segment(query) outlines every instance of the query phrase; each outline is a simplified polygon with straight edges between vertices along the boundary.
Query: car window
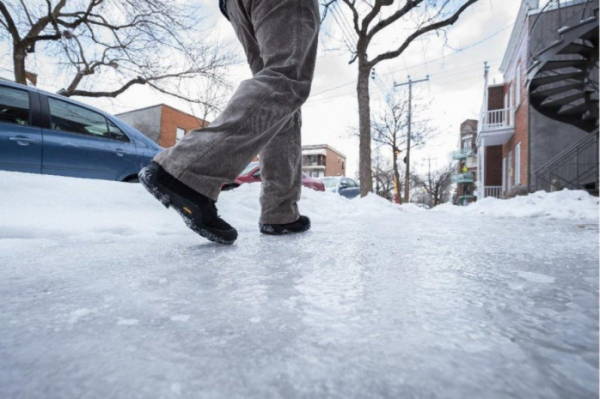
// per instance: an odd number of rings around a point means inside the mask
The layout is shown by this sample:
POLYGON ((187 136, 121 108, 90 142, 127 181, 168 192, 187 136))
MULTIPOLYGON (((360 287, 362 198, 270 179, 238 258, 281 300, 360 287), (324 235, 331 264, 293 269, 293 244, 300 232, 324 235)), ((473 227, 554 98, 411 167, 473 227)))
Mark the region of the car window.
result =
POLYGON ((335 178, 324 178, 326 179, 322 179, 326 188, 334 188, 337 186, 339 179, 335 178))
POLYGON ((130 141, 127 137, 118 127, 108 120, 102 115, 98 113, 76 105, 52 98, 48 98, 50 107, 51 121, 51 128, 54 130, 72 132, 100 138, 105 138, 126 141, 130 141))
POLYGON ((348 183, 348 187, 358 187, 357 183, 352 179, 346 179, 347 183, 348 183))
POLYGON ((112 122, 111 121, 107 119, 108 127, 108 131, 107 136, 110 138, 117 140, 128 142, 129 140, 128 136, 118 127, 112 122))
POLYGON ((258 164, 258 162, 252 162, 239 174, 241 175, 245 175, 247 174, 255 168, 258 164))
POLYGON ((29 95, 27 91, 0 86, 0 123, 5 123, 23 125, 29 125, 29 114, 30 110, 29 95))

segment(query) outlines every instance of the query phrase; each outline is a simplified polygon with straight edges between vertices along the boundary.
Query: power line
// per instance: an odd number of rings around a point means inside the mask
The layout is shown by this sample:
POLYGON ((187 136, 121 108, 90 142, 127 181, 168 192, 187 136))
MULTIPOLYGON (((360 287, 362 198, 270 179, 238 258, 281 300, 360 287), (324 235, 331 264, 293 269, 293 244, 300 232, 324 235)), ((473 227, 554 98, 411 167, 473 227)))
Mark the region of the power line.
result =
MULTIPOLYGON (((468 64, 460 67, 454 68, 450 71, 444 71, 434 75, 431 75, 436 77, 440 75, 444 76, 450 73, 452 76, 456 70, 461 70, 467 68, 472 68, 475 66, 480 67, 481 62, 477 62, 472 64, 468 64)), ((324 94, 352 84, 357 83, 354 80, 328 89, 326 89, 311 95, 311 99, 322 94, 324 94)), ((389 73, 384 74, 389 76, 389 73)), ((493 62, 493 60, 489 62, 493 62)), ((419 65, 414 65, 417 66, 419 65)))
MULTIPOLYGON (((507 29, 514 25, 514 23, 506 26, 500 30, 489 36, 479 41, 459 49, 457 49, 452 53, 448 55, 439 57, 432 60, 426 60, 425 62, 413 65, 409 67, 406 66, 405 60, 404 59, 405 67, 404 69, 407 73, 409 69, 410 69, 425 65, 434 62, 442 60, 460 53, 466 50, 470 49, 491 39, 507 29)), ((327 92, 332 91, 345 86, 356 83, 353 80, 335 87, 321 91, 312 95, 313 97, 327 92)), ((382 74, 383 75, 390 75, 403 70, 401 69, 396 70, 382 74)), ((338 25, 340 24, 338 21, 338 25)))
POLYGON ((355 47, 358 43, 358 39, 357 34, 350 23, 348 21, 346 17, 346 15, 341 9, 338 3, 333 3, 333 6, 337 11, 345 27, 347 32, 349 32, 349 37, 353 39, 355 47))
MULTIPOLYGON (((481 67, 481 62, 466 65, 461 67, 431 75, 430 78, 431 82, 440 85, 446 85, 473 79, 481 77, 479 71, 481 67), (464 75, 467 74, 472 75, 462 79, 447 81, 457 76, 464 75), (446 82, 448 83, 441 84, 438 82, 446 82)), ((348 85, 355 82, 353 81, 318 93, 312 96, 310 100, 304 105, 307 106, 324 102, 324 101, 350 94, 353 94, 354 91, 335 94, 330 96, 318 98, 312 98, 315 96, 323 93, 332 91, 348 85)), ((383 94, 390 94, 388 90, 382 88, 381 90, 383 94)), ((374 82, 379 86, 379 82, 383 83, 383 81, 376 75, 379 80, 374 82)))

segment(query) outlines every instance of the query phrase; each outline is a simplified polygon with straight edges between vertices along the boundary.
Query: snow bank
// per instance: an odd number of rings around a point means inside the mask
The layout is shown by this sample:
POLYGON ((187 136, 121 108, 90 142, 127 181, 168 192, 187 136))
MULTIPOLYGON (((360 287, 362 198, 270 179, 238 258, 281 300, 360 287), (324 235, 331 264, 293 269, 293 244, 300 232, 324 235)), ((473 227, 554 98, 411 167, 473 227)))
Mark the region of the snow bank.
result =
MULTIPOLYGON (((176 235, 188 233, 187 229, 175 213, 166 209, 147 193, 140 185, 94 180, 5 172, 0 172, 0 239, 64 239, 90 242, 117 237, 124 239, 148 235, 176 235)), ((427 212, 413 204, 399 206, 374 195, 350 200, 333 193, 304 189, 302 193, 301 212, 311 217, 316 225, 340 225, 341 220, 350 224, 343 228, 354 228, 354 224, 364 226, 366 220, 370 222, 379 217, 392 224, 403 224, 409 213, 423 215, 432 212, 440 212, 501 217, 542 217, 568 219, 589 219, 598 220, 598 199, 582 191, 541 192, 505 201, 489 198, 466 207, 442 205, 427 212)), ((250 184, 222 194, 218 203, 219 212, 241 232, 256 232, 260 211, 259 199, 260 185, 250 184)))
POLYGON ((599 206, 599 199, 582 190, 564 190, 551 193, 540 191, 525 196, 521 196, 506 200, 502 200, 491 197, 485 198, 465 207, 448 204, 441 205, 433 209, 434 212, 445 212, 467 214, 480 214, 498 217, 513 217, 532 218, 541 217, 561 219, 575 219, 598 220, 599 206))
MULTIPOLYGON (((73 239, 88 241, 97 240, 99 236, 109 237, 117 234, 122 237, 159 234, 164 235, 187 233, 187 229, 175 213, 164 208, 139 185, 106 181, 6 172, 0 172, 0 239, 34 239, 67 237, 73 239)), ((312 218, 315 222, 331 224, 338 223, 340 219, 355 219, 363 215, 384 214, 389 213, 390 217, 402 217, 397 206, 377 196, 370 195, 362 199, 349 200, 334 193, 304 189, 302 193, 301 211, 312 218)), ((235 190, 222 193, 218 203, 220 214, 242 231, 256 231, 260 212, 259 198, 260 184, 242 185, 235 190)))

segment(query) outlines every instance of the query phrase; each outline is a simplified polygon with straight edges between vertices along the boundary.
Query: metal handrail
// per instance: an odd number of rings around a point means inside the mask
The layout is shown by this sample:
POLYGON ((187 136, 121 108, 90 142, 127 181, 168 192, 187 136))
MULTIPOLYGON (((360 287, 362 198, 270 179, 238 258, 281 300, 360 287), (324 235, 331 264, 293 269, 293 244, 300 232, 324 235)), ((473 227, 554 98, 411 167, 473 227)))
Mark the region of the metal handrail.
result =
POLYGON ((472 182, 474 181, 474 177, 473 173, 469 172, 465 172, 467 173, 463 173, 453 174, 451 177, 451 182, 456 183, 460 181, 463 182, 472 182))
POLYGON ((474 149, 472 148, 461 148, 453 152, 453 156, 464 156, 468 157, 470 155, 474 153, 474 149))
POLYGON ((559 162, 563 158, 567 158, 577 152, 578 149, 582 146, 587 146, 592 143, 598 140, 597 138, 597 134, 592 133, 582 140, 581 140, 569 147, 559 154, 547 162, 542 166, 535 170, 534 174, 536 174, 540 171, 555 163, 559 162))
POLYGON ((536 181, 536 185, 537 189, 541 189, 552 190, 555 179, 558 187, 576 189, 581 188, 581 184, 595 182, 595 187, 598 188, 598 157, 599 153, 598 142, 598 129, 596 131, 558 155, 552 159, 543 166, 535 170, 534 174, 536 181))
MULTIPOLYGON (((576 21, 577 22, 584 20, 588 9, 588 4, 593 0, 550 0, 540 11, 535 18, 530 30, 528 47, 529 49, 528 68, 535 62, 534 58, 537 53, 544 48, 549 46, 552 42, 556 42, 560 37, 560 29, 569 26, 574 26, 576 21), (537 37, 536 30, 541 17, 553 10, 558 10, 558 26, 556 26, 552 35, 543 40, 534 48, 531 43, 532 39, 537 37), (567 6, 577 5, 580 4, 585 4, 580 17, 578 12, 564 21, 562 14, 566 7, 567 6)), ((544 27, 544 23, 540 26, 544 27)))

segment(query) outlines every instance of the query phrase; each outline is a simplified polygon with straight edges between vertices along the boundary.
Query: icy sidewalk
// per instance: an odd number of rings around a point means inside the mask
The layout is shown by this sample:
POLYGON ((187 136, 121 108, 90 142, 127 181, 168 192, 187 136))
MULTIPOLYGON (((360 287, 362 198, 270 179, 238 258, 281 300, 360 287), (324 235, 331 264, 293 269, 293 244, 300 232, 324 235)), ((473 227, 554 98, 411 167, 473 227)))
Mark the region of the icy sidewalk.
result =
POLYGON ((426 211, 397 207, 374 198, 351 202, 331 194, 305 192, 301 210, 313 218, 313 231, 296 237, 265 237, 258 234, 258 187, 248 187, 224 194, 219 207, 222 214, 241 231, 239 242, 228 248, 206 242, 187 230, 174 212, 166 210, 136 185, 6 173, 0 173, 0 398, 264 398, 271 397, 294 398, 593 398, 598 396, 598 251, 597 200, 579 193, 579 199, 551 200, 586 212, 533 212, 524 220, 499 211, 506 201, 485 211, 447 209, 426 211))

